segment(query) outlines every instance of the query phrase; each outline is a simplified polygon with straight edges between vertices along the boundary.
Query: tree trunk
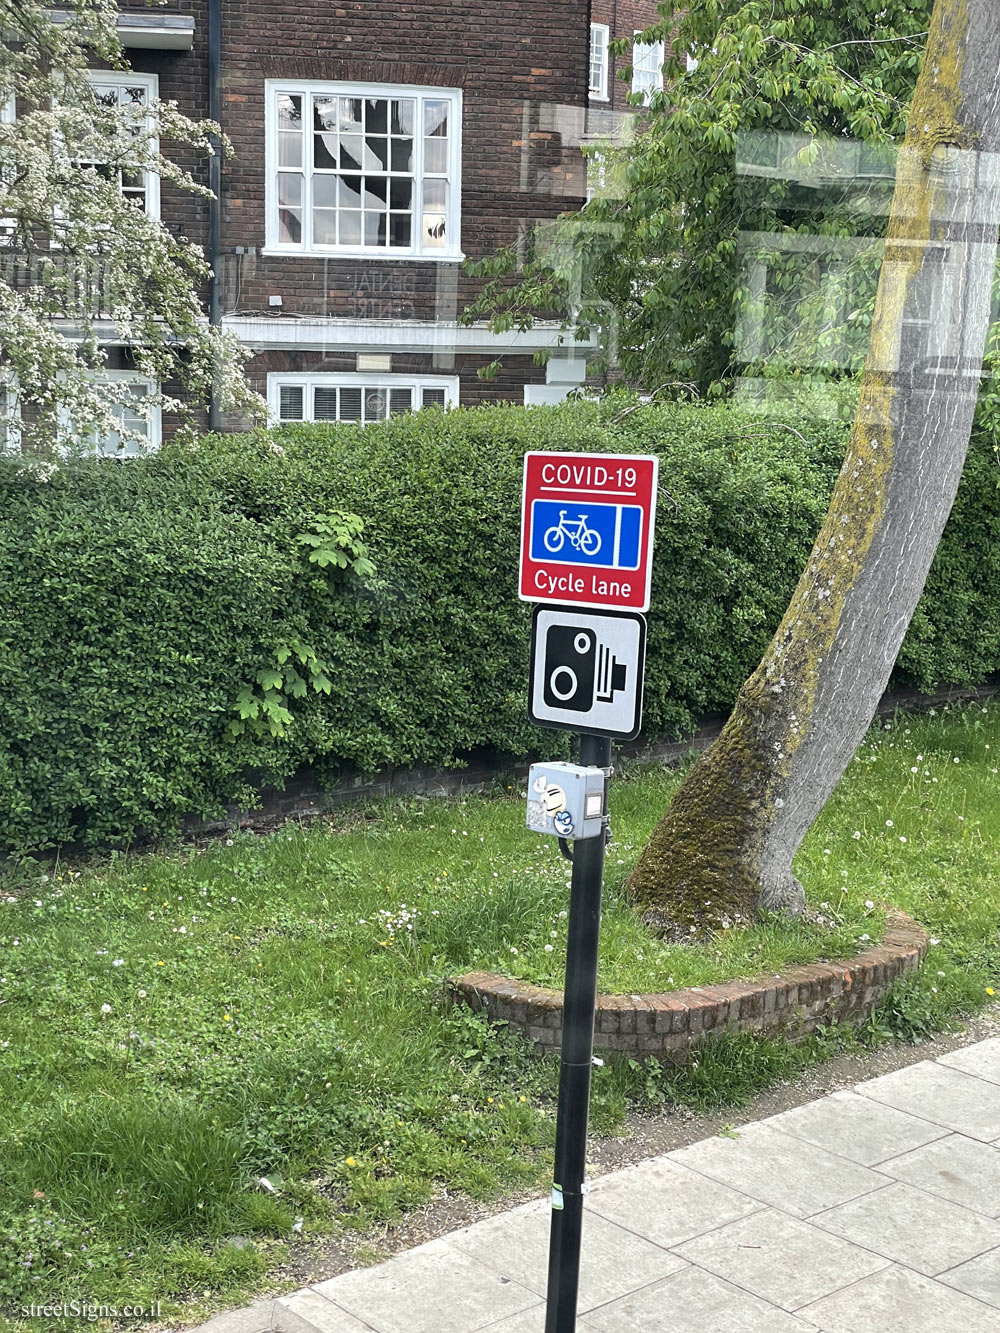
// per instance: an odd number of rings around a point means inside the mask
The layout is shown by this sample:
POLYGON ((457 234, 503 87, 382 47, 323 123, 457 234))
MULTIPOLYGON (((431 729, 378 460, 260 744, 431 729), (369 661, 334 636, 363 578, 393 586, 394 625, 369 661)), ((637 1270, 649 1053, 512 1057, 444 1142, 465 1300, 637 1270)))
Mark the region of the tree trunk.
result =
POLYGON ((695 765, 642 854, 631 881, 632 900, 654 926, 705 929, 751 921, 760 909, 801 912, 804 892, 792 872, 792 859, 866 732, 889 677, 955 497, 970 437, 988 325, 997 248, 1000 123, 1000 27, 995 0, 937 0, 898 167, 865 370, 849 445, 826 518, 781 624, 760 665, 743 687, 719 740, 695 765), (930 320, 925 347, 914 353, 906 332, 930 320))

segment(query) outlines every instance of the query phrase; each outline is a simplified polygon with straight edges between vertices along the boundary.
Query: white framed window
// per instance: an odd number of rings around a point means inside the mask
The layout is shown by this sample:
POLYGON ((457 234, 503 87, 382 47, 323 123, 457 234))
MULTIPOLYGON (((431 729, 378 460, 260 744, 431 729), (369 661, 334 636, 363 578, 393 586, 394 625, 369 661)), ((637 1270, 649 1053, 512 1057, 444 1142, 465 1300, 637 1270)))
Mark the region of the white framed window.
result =
POLYGON ((0 455, 18 453, 20 449, 20 407, 17 390, 17 381, 13 373, 0 371, 0 455))
MULTIPOLYGON (((12 96, 0 103, 0 125, 11 124, 15 121, 15 98, 12 96)), ((0 246, 11 239, 16 229, 16 221, 11 217, 0 217, 0 246)), ((9 186, 12 175, 9 162, 6 170, 2 160, 0 160, 0 186, 5 183, 9 186)))
MULTIPOLYGON (((662 70, 664 58, 664 44, 662 40, 652 43, 633 42, 633 64, 632 93, 642 94, 644 103, 648 104, 653 94, 662 90, 663 86, 662 70)), ((641 35, 636 31, 635 36, 641 35)))
POLYGON ((610 30, 608 25, 594 23, 590 25, 589 78, 589 94, 593 100, 608 100, 609 52, 609 38, 610 30))
POLYGON ((122 423, 123 430, 137 434, 141 440, 126 438, 116 430, 100 435, 93 431, 82 441, 95 456, 114 458, 136 458, 157 450, 162 443, 162 413, 159 404, 147 401, 158 394, 158 387, 154 380, 129 370, 103 370, 94 376, 95 383, 122 382, 128 384, 128 397, 124 403, 115 404, 112 410, 114 417, 122 423))
POLYGON ((462 96, 459 90, 388 85, 268 80, 266 86, 267 249, 274 253, 308 253, 370 258, 460 260, 461 125, 462 96))
POLYGON ((338 422, 365 425, 430 406, 452 407, 458 404, 459 382, 457 377, 432 376, 374 375, 359 373, 319 373, 308 374, 275 373, 268 375, 268 401, 270 416, 278 424, 294 422, 338 422))
MULTIPOLYGON (((114 71, 88 71, 87 80, 99 105, 112 110, 121 110, 133 121, 135 134, 151 131, 155 123, 149 107, 158 99, 158 76, 154 74, 114 71)), ((152 218, 159 218, 159 177, 155 172, 147 170, 127 171, 116 165, 85 159, 73 158, 78 167, 87 167, 117 180, 123 195, 152 218)), ((151 151, 158 151, 158 140, 153 136, 149 141, 151 151)))

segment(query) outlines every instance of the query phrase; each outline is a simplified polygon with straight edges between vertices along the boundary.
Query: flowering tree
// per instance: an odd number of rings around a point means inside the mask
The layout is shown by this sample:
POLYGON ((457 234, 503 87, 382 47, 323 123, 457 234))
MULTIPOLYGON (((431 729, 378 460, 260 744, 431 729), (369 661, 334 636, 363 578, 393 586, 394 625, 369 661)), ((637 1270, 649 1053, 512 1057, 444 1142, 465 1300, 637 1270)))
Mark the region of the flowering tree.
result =
MULTIPOLYGON (((215 125, 190 121, 174 104, 148 100, 140 87, 112 96, 87 70, 129 70, 116 31, 118 9, 114 0, 71 0, 57 13, 42 0, 0 0, 0 299, 0 375, 20 408, 22 446, 35 453, 67 448, 88 435, 115 433, 124 441, 141 438, 129 425, 125 405, 136 406, 133 385, 101 377, 108 342, 127 345, 135 371, 157 384, 177 383, 191 402, 205 402, 214 384, 224 406, 255 411, 257 405, 242 376, 243 353, 235 340, 207 324, 199 295, 210 273, 200 246, 171 234, 147 205, 148 194, 161 182, 209 198, 209 190, 158 148, 161 137, 204 156, 212 154, 215 125)), ((157 394, 155 400, 169 410, 183 410, 183 402, 157 394)))

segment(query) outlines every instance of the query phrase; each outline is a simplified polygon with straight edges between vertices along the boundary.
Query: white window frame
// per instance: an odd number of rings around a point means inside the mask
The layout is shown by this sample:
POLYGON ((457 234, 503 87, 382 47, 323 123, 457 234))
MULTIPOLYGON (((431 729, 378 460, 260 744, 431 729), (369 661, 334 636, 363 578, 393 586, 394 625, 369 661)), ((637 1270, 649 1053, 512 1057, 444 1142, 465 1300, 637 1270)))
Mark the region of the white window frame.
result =
MULTIPOLYGON (((648 105, 653 94, 663 90, 663 67, 665 51, 663 40, 652 43, 644 43, 634 40, 633 45, 633 57, 632 94, 642 94, 644 104, 648 105)), ((635 30, 634 38, 641 36, 641 30, 635 30)))
MULTIPOLYGON (((0 124, 14 124, 16 117, 16 103, 14 95, 0 103, 0 124)), ((13 234, 15 227, 15 219, 0 217, 0 245, 5 239, 9 240, 13 234)), ((0 161, 0 172, 3 172, 3 163, 0 161)))
MULTIPOLYGON (((97 458, 107 458, 128 461, 158 451, 162 443, 162 409, 158 402, 145 407, 148 425, 146 448, 135 454, 125 454, 105 451, 101 448, 96 440, 93 447, 83 451, 97 458)), ((92 378, 95 384, 114 382, 127 382, 140 386, 146 395, 153 396, 159 393, 159 387, 153 379, 136 371, 124 369, 103 369, 93 373, 92 378)), ((68 411, 63 411, 61 415, 63 428, 68 432, 72 430, 72 420, 68 411)), ((62 452, 69 453, 68 447, 62 452)))
POLYGON ((18 379, 12 371, 0 370, 0 457, 20 454, 21 434, 20 404, 18 397, 18 379))
POLYGON ((265 132, 266 208, 265 255, 325 255, 333 257, 396 261, 406 259, 427 262, 460 262, 465 257, 461 249, 462 131, 463 95, 459 88, 332 81, 266 79, 265 84, 265 132), (283 94, 303 97, 303 120, 307 99, 313 96, 336 96, 362 98, 413 98, 451 102, 449 118, 453 131, 449 136, 449 150, 446 177, 450 187, 446 223, 447 245, 440 250, 413 244, 419 230, 417 197, 424 179, 423 135, 414 133, 413 218, 410 247, 321 245, 313 243, 311 197, 313 138, 310 124, 303 124, 303 168, 302 239, 300 243, 279 242, 277 186, 278 162, 278 129, 277 98, 283 94))
MULTIPOLYGON (((150 108, 159 98, 158 75, 154 73, 138 73, 132 70, 122 71, 87 70, 86 80, 95 90, 103 88, 118 88, 125 86, 141 87, 146 91, 146 106, 150 108)), ((154 170, 144 170, 145 215, 154 221, 160 218, 160 177, 154 170)), ((155 113, 150 109, 145 117, 147 128, 155 127, 155 113)), ((152 152, 159 152, 159 136, 153 136, 148 141, 152 152)))
POLYGON ((588 79, 590 100, 601 101, 608 101, 609 71, 609 53, 610 29, 608 24, 591 23, 590 28, 589 68, 588 79), (594 78, 595 67, 599 63, 599 77, 596 82, 594 78))
MULTIPOLYGON (((267 396, 269 417, 272 425, 315 424, 313 394, 315 388, 346 387, 384 389, 411 389, 415 396, 422 397, 423 389, 444 389, 446 409, 457 406, 459 401, 459 378, 455 376, 438 376, 352 372, 318 372, 296 373, 275 372, 267 375, 267 396), (280 415, 281 387, 303 387, 303 417, 299 419, 282 419, 280 415)), ((371 423, 338 423, 322 418, 318 424, 375 424, 371 423)), ((423 410, 420 403, 413 411, 423 410)))

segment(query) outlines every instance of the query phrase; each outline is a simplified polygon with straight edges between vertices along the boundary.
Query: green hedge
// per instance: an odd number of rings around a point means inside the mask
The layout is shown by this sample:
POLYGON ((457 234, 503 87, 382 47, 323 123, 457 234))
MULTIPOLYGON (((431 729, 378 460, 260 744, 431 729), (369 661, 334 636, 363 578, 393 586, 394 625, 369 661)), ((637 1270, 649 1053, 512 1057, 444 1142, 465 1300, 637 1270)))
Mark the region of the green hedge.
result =
MULTIPOLYGON (((369 428, 315 427, 202 440, 140 461, 73 464, 44 482, 5 462, 0 473, 0 849, 19 852, 78 839, 92 845, 171 829, 185 813, 214 813, 223 801, 245 797, 248 782, 278 781, 308 760, 325 770, 453 761, 482 746, 519 756, 560 751, 567 738, 535 731, 525 719, 529 609, 515 598, 521 457, 529 447, 658 452, 662 485, 650 625, 646 726, 648 735, 684 734, 699 713, 726 709, 780 616, 823 512, 844 446, 844 425, 797 416, 770 422, 730 408, 645 408, 623 414, 619 404, 424 412, 369 428), (326 663, 333 691, 288 700, 292 720, 282 734, 229 735, 237 694, 292 641, 309 644, 326 663), (305 565, 299 535, 331 510, 358 513, 378 575, 366 584, 305 565)), ((900 662, 896 681, 921 687, 980 680, 1000 665, 1000 615, 993 596, 1000 560, 1000 506, 989 448, 974 446, 957 506, 900 662)))

